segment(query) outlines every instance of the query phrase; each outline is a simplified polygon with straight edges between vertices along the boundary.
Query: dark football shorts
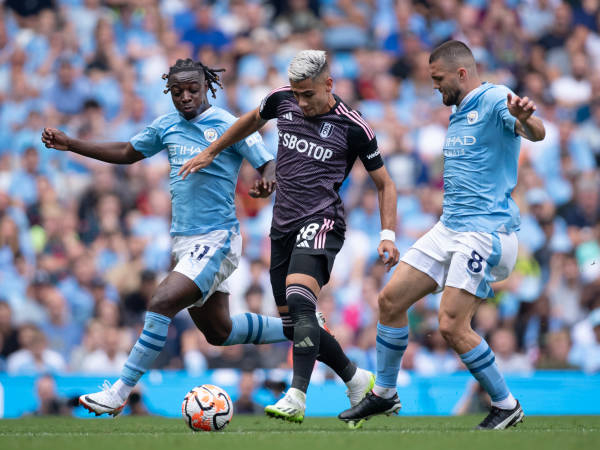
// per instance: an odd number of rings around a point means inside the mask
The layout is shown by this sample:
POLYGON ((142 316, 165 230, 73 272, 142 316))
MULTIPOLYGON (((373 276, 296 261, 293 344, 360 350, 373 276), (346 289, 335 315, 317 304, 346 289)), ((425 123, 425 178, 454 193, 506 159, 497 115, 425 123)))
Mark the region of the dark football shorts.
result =
POLYGON ((271 257, 270 276, 274 297, 277 305, 282 306, 286 304, 286 275, 297 273, 309 275, 316 279, 320 287, 326 284, 329 280, 334 261, 344 242, 344 230, 336 227, 333 219, 321 218, 314 218, 306 221, 297 229, 291 232, 283 233, 272 228, 270 233, 271 243, 271 257))

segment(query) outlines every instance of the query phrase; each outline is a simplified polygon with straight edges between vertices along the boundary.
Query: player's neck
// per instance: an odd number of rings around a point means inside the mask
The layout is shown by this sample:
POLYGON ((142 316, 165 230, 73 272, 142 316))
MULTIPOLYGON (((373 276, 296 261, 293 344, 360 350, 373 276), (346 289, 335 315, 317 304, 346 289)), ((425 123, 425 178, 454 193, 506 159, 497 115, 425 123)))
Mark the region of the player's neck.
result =
POLYGON ((188 120, 192 121, 198 119, 198 117, 202 115, 205 111, 209 109, 212 105, 208 103, 202 103, 199 107, 194 116, 194 117, 187 119, 188 120))
POLYGON ((200 115, 212 106, 207 102, 202 102, 198 110, 196 117, 200 115))
POLYGON ((464 92, 458 97, 456 106, 459 107, 464 99, 466 97, 474 90, 481 86, 481 82, 479 78, 478 78, 470 80, 467 84, 466 84, 464 92))
POLYGON ((319 115, 328 113, 334 107, 336 103, 336 100, 331 92, 328 95, 328 101, 326 105, 323 110, 319 112, 319 115))

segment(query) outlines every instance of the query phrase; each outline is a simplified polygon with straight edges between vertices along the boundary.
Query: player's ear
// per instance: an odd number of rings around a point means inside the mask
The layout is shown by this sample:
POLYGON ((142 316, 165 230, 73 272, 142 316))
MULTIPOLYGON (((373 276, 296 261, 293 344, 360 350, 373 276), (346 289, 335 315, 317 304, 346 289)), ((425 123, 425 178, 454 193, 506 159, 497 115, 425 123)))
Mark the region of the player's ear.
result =
POLYGON ((329 76, 325 81, 326 86, 326 90, 328 93, 332 91, 333 85, 333 81, 332 77, 329 76))

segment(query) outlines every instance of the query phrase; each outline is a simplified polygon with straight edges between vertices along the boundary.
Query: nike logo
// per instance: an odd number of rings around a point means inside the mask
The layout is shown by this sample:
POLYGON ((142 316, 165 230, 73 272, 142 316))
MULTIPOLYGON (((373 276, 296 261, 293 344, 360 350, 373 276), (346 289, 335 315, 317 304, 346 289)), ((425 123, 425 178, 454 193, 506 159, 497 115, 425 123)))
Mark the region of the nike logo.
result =
POLYGON ((99 403, 92 399, 87 396, 84 396, 85 400, 90 403, 93 404, 100 406, 104 408, 110 409, 114 409, 116 408, 99 403))

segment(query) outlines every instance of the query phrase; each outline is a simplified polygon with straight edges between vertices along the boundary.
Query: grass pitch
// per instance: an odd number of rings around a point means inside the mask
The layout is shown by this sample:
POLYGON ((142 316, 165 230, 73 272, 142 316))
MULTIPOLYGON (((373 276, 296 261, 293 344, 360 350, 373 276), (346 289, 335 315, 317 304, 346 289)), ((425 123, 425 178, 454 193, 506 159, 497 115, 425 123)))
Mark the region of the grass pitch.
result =
POLYGON ((370 420, 360 430, 350 430, 336 418, 308 418, 300 425, 280 421, 261 416, 234 416, 233 420, 222 433, 195 433, 189 430, 182 419, 169 419, 157 417, 119 417, 115 419, 35 418, 0 420, 0 449, 79 450, 203 450, 207 449, 266 450, 317 450, 321 449, 400 450, 455 450, 479 449, 484 450, 503 450, 600 449, 600 416, 525 417, 525 422, 516 428, 503 431, 474 431, 473 428, 484 416, 448 417, 377 417, 370 420))

